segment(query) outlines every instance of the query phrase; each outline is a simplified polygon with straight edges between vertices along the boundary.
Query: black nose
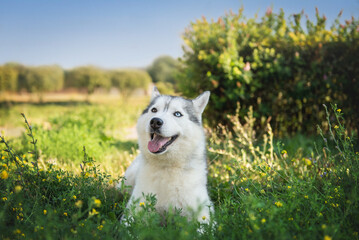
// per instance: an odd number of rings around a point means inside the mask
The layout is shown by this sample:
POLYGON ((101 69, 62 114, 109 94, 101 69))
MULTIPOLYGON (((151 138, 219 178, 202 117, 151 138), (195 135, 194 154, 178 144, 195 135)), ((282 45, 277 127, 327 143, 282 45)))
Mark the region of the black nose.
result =
POLYGON ((159 118, 153 118, 152 120, 151 118, 150 125, 153 130, 157 130, 158 129, 163 125, 163 121, 159 118))

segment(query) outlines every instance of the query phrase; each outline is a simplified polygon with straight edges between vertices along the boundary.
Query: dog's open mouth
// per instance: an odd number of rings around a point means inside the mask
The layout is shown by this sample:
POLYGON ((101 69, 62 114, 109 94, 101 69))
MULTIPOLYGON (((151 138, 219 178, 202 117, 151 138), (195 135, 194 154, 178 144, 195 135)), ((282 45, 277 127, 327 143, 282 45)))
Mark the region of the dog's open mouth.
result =
POLYGON ((171 137, 164 137, 155 133, 151 133, 151 139, 148 143, 148 148, 150 152, 157 154, 165 151, 169 145, 170 145, 175 141, 178 136, 179 135, 175 135, 171 137))

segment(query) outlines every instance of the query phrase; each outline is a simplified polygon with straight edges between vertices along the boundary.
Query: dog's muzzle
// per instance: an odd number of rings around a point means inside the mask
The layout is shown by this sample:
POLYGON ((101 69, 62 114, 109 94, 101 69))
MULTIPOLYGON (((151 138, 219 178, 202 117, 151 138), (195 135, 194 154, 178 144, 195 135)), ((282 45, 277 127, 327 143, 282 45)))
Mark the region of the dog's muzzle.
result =
POLYGON ((148 150, 152 153, 156 154, 161 153, 166 151, 168 146, 169 146, 177 139, 178 135, 170 136, 171 137, 162 136, 161 133, 160 129, 163 125, 164 123, 162 119, 158 118, 152 118, 150 122, 151 132, 150 136, 150 140, 148 143, 148 150))

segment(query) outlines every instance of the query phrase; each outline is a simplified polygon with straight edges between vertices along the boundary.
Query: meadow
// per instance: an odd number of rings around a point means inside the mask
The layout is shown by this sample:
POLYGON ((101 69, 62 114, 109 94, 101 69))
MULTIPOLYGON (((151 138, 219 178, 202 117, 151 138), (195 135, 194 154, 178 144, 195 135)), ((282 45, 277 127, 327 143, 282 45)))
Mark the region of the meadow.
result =
POLYGON ((89 101, 65 101, 34 103, 0 103, 0 126, 3 130, 0 141, 0 239, 236 239, 358 239, 359 225, 359 195, 358 190, 359 160, 356 139, 346 131, 344 124, 345 112, 335 105, 322 106, 328 115, 322 120, 328 122, 329 132, 319 130, 317 136, 296 135, 286 139, 277 139, 270 124, 260 130, 254 130, 256 119, 251 108, 245 118, 239 118, 240 107, 227 117, 234 127, 231 131, 220 124, 215 128, 206 127, 208 150, 208 188, 216 209, 210 225, 202 225, 203 233, 198 232, 199 223, 185 219, 178 214, 168 214, 164 218, 154 211, 155 196, 147 196, 147 202, 139 203, 142 209, 126 226, 119 221, 124 211, 129 196, 125 192, 114 187, 121 182, 124 171, 138 153, 134 130, 136 119, 149 101, 148 97, 124 99, 94 97, 89 101))

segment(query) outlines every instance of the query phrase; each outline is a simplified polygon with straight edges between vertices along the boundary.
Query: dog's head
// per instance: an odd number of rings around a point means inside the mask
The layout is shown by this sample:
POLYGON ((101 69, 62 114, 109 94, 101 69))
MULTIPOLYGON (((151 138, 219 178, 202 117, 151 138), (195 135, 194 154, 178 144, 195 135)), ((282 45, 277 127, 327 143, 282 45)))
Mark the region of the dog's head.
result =
POLYGON ((150 104, 148 106, 143 112, 138 121, 137 126, 140 148, 142 153, 149 156, 157 156, 170 154, 171 157, 183 155, 186 152, 193 152, 194 148, 198 147, 198 144, 203 144, 204 136, 202 126, 202 114, 209 100, 210 92, 206 91, 196 98, 191 100, 180 97, 169 96, 160 94, 156 87, 154 89, 152 95, 150 104))

